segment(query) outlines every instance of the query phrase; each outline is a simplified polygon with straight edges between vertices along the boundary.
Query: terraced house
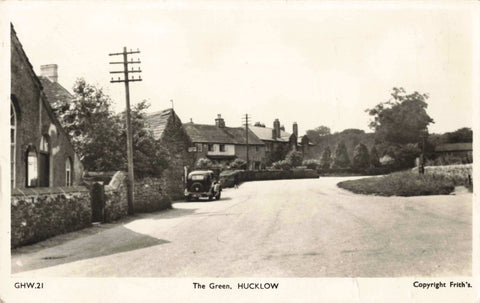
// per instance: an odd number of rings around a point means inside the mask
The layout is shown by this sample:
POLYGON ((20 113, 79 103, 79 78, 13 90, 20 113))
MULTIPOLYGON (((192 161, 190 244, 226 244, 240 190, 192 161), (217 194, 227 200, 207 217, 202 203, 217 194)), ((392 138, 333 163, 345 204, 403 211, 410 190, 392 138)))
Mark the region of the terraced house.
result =
MULTIPOLYGON (((194 124, 193 122, 183 124, 184 128, 192 143, 190 152, 194 154, 196 159, 203 158, 209 158, 213 163, 228 164, 236 159, 247 160, 247 133, 244 127, 227 127, 223 118, 219 114, 215 120, 215 125, 194 124)), ((259 169, 265 167, 265 143, 260 140, 250 129, 248 132, 248 147, 249 169, 259 169)))
MULTIPOLYGON (((279 119, 275 119, 273 123, 273 128, 261 126, 253 126, 249 129, 265 144, 266 152, 266 164, 270 165, 274 162, 285 159, 286 154, 290 151, 298 149, 298 126, 296 122, 293 123, 292 129, 293 133, 286 132, 284 127, 280 125, 279 119)), ((308 142, 306 136, 305 137, 303 144, 308 149, 308 142)))

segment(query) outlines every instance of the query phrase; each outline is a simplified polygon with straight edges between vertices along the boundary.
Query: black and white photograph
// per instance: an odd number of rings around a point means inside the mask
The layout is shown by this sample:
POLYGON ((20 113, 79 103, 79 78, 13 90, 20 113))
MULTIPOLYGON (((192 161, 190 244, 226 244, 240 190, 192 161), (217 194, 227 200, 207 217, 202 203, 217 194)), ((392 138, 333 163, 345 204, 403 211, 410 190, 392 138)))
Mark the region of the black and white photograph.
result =
POLYGON ((480 224, 476 162, 479 125, 480 11, 478 1, 417 2, 231 1, 7 1, 0 3, 1 111, 2 150, 0 155, 1 205, 1 302, 453 302, 480 302, 480 224))

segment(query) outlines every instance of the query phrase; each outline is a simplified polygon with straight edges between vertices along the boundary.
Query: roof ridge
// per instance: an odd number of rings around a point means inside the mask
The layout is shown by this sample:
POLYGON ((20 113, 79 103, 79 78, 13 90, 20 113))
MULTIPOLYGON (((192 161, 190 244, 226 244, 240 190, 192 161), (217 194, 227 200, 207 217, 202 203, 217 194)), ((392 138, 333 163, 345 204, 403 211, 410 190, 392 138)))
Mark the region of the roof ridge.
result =
POLYGON ((151 116, 159 114, 165 112, 169 111, 173 111, 173 109, 172 108, 168 108, 168 109, 161 110, 149 113, 147 113, 147 116, 151 116))

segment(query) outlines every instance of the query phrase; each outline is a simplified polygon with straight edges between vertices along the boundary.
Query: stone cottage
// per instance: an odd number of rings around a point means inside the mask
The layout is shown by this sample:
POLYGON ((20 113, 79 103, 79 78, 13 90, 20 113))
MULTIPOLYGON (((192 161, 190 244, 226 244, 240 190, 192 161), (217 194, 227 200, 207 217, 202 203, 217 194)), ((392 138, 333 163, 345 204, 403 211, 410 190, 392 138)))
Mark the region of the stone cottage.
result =
MULTIPOLYGON (((194 124, 193 122, 183 124, 184 128, 192 143, 191 153, 195 156, 195 159, 206 158, 217 164, 228 164, 236 159, 247 160, 247 136, 245 127, 227 127, 223 118, 219 114, 215 120, 215 125, 194 124)), ((248 136, 248 152, 250 169, 259 169, 265 166, 265 144, 249 129, 248 136)))
POLYGON ((183 127, 182 122, 173 109, 168 109, 153 113, 147 115, 147 126, 153 133, 155 139, 160 141, 167 153, 168 167, 163 173, 162 178, 165 178, 167 188, 166 193, 173 199, 178 199, 183 198, 185 172, 192 168, 195 160, 192 155, 188 153, 188 149, 191 144, 191 142, 183 127))
POLYGON ((286 154, 290 151, 298 149, 298 126, 296 122, 293 123, 292 130, 294 132, 290 133, 286 132, 284 128, 280 124, 279 119, 275 119, 273 123, 273 128, 271 128, 260 126, 255 126, 249 127, 252 131, 260 140, 264 142, 266 150, 266 160, 267 166, 274 162, 285 159, 286 154))

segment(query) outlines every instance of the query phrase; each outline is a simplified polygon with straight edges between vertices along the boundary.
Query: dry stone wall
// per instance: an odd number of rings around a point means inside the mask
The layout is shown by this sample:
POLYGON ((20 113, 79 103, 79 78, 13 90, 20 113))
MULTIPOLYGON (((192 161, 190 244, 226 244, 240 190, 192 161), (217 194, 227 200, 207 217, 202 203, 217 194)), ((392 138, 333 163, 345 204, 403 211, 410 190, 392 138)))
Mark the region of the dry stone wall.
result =
POLYGON ((91 206, 90 192, 86 187, 80 186, 73 187, 40 188, 36 189, 13 189, 11 196, 11 247, 16 247, 37 242, 56 235, 81 229, 90 226, 92 213, 91 206))

